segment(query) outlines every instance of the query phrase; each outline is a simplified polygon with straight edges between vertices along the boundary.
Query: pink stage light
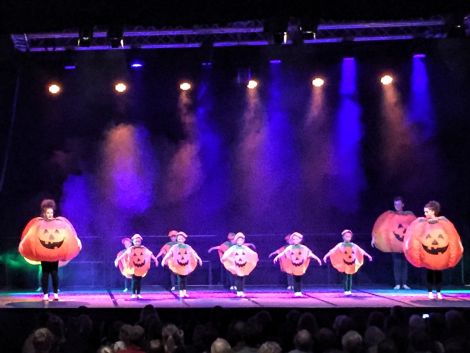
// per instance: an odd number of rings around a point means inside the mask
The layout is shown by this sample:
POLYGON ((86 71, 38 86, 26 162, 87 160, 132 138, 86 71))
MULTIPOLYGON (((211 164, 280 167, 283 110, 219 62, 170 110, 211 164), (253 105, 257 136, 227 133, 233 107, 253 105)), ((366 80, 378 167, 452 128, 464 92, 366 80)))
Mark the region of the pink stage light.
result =
POLYGON ((192 86, 191 85, 189 82, 182 82, 179 87, 180 87, 181 90, 186 91, 190 90, 192 86))
POLYGON ((116 83, 114 87, 116 92, 121 93, 122 93, 126 92, 127 88, 128 88, 126 84, 122 82, 117 82, 119 83, 116 83))
POLYGON ((315 87, 321 87, 323 86, 325 82, 324 79, 320 78, 321 77, 317 77, 312 80, 312 85, 315 87))
POLYGON ((61 91, 61 86, 59 84, 55 83, 52 83, 48 85, 48 89, 49 93, 55 95, 60 93, 61 91))
POLYGON ((255 80, 249 80, 248 85, 247 83, 247 88, 251 89, 255 89, 258 85, 258 82, 255 80))
POLYGON ((381 77, 380 82, 384 85, 390 85, 393 81, 393 77, 389 75, 385 75, 381 77))

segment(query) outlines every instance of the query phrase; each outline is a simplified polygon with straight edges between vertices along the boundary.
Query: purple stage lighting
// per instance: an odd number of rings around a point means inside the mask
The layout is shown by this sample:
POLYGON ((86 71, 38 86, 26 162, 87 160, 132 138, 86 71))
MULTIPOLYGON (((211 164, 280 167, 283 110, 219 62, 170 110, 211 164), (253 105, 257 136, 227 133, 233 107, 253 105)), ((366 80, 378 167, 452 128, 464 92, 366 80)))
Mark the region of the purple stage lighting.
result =
POLYGON ((282 62, 282 60, 278 59, 272 59, 268 62, 271 64, 281 64, 282 62))
POLYGON ((413 57, 414 58, 425 58, 426 56, 426 54, 420 53, 416 53, 418 54, 414 54, 413 57))
POLYGON ((65 65, 64 68, 66 70, 74 70, 76 69, 76 65, 65 65))
POLYGON ((143 63, 137 61, 133 61, 135 62, 132 62, 130 66, 135 69, 141 68, 143 67, 143 63))

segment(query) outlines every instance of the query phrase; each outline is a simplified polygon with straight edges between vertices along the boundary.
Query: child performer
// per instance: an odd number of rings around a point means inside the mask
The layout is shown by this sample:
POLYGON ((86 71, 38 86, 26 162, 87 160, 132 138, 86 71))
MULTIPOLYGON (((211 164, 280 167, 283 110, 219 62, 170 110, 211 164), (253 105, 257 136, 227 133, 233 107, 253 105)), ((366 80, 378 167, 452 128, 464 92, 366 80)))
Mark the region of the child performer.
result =
POLYGON ((134 234, 131 238, 133 245, 127 249, 124 253, 117 257, 114 262, 115 266, 118 267, 119 262, 124 258, 128 259, 128 265, 132 270, 132 293, 131 298, 134 299, 136 298, 141 299, 141 286, 142 278, 145 277, 150 267, 151 260, 154 260, 156 266, 158 267, 158 262, 156 258, 149 249, 142 245, 143 237, 139 234, 134 234))
MULTIPOLYGON (((289 234, 284 237, 286 244, 273 252, 269 254, 268 258, 270 258, 281 253, 282 252, 290 245, 291 245, 290 240, 291 234, 289 234)), ((287 290, 293 290, 294 288, 294 282, 293 275, 286 273, 287 277, 287 290)), ((285 270, 287 259, 286 257, 280 257, 279 262, 280 268, 282 272, 286 272, 285 270)))
MULTIPOLYGON (((208 251, 208 253, 210 253, 215 250, 217 249, 220 262, 222 263, 221 259, 225 251, 229 249, 233 244, 233 241, 235 234, 234 232, 229 232, 227 236, 227 240, 221 244, 220 245, 211 247, 208 251)), ((226 269, 224 267, 225 274, 229 287, 230 290, 235 290, 236 288, 234 284, 234 278, 232 274, 226 269)), ((223 284, 225 284, 225 281, 222 281, 223 284)))
POLYGON ((344 241, 339 243, 324 256, 323 261, 326 263, 329 256, 333 266, 340 272, 345 273, 344 288, 344 294, 348 296, 352 294, 352 277, 359 269, 362 266, 365 255, 372 262, 372 257, 364 250, 357 245, 351 242, 353 235, 352 230, 346 229, 341 232, 343 240, 344 241))
POLYGON ((321 260, 307 247, 301 244, 303 239, 303 235, 297 232, 291 234, 289 241, 292 244, 288 246, 274 258, 274 264, 276 262, 284 257, 287 259, 284 270, 287 274, 293 275, 294 283, 294 294, 297 298, 303 296, 301 289, 301 283, 302 277, 305 273, 310 263, 310 258, 315 259, 321 267, 321 260))
POLYGON ((233 245, 227 250, 224 253, 221 260, 227 270, 237 277, 235 279, 236 283, 237 297, 245 297, 244 288, 245 277, 249 275, 256 266, 258 261, 258 254, 245 245, 245 235, 239 231, 234 238, 235 245, 233 245))
POLYGON ((193 248, 185 243, 188 236, 185 232, 179 231, 176 236, 177 243, 170 248, 162 260, 161 265, 164 266, 168 263, 170 270, 178 276, 179 286, 179 298, 188 297, 187 290, 187 276, 192 273, 198 264, 202 267, 202 261, 201 259, 193 248))
MULTIPOLYGON (((168 251, 171 247, 177 243, 176 241, 176 237, 178 233, 178 231, 174 230, 170 230, 168 234, 170 241, 164 244, 157 255, 156 254, 157 261, 162 256, 166 255, 168 251)), ((171 271, 169 271, 170 277, 170 289, 171 291, 176 290, 177 280, 177 276, 171 271)))
MULTIPOLYGON (((128 265, 128 259, 125 258, 127 257, 123 257, 119 262, 118 260, 118 266, 120 271, 124 278, 124 287, 123 292, 127 292, 129 288, 130 280, 132 277, 132 270, 128 265)), ((121 243, 125 248, 119 252, 116 256, 116 258, 120 257, 126 250, 132 246, 132 240, 126 237, 121 239, 121 243)))

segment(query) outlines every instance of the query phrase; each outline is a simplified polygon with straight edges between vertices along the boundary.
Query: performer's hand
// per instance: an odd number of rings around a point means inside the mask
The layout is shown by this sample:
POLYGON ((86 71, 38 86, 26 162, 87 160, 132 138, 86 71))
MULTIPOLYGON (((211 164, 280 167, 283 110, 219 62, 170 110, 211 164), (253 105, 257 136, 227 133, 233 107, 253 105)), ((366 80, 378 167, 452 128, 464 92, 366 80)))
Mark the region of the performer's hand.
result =
POLYGON ((158 260, 155 260, 155 266, 158 267, 159 265, 158 260))
POLYGON ((165 265, 165 264, 163 260, 162 259, 161 266, 164 267, 165 265))
POLYGON ((198 262, 201 267, 202 265, 202 260, 200 259, 198 259, 198 262))
POLYGON ((321 265, 322 267, 322 263, 320 259, 318 258, 316 259, 320 267, 321 265))
POLYGON ((118 262, 116 259, 114 262, 115 267, 118 267, 118 262))
POLYGON ((373 260, 372 256, 369 255, 368 257, 369 261, 373 261, 373 260))
POLYGON ((268 258, 272 258, 271 257, 276 255, 276 252, 273 252, 269 254, 268 258))
POLYGON ((273 263, 276 264, 278 261, 279 257, 277 256, 273 259, 273 263))
POLYGON ((328 257, 326 256, 324 256, 323 261, 326 265, 327 261, 328 257))

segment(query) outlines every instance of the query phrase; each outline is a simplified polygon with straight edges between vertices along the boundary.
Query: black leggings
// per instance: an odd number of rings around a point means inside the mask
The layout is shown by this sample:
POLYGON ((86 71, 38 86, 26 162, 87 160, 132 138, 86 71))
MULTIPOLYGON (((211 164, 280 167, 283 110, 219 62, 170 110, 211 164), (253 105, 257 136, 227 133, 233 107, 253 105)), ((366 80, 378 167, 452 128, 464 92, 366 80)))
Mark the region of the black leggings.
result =
POLYGON ((140 294, 141 290, 141 286, 142 278, 143 277, 134 275, 132 277, 132 293, 135 294, 140 294))
POLYGON ((353 275, 351 274, 345 274, 344 277, 344 291, 351 291, 352 289, 352 281, 353 275))
POLYGON ((236 276, 235 279, 235 285, 237 289, 237 291, 244 291, 245 277, 243 276, 236 276))
POLYGON ((427 278, 427 286, 428 292, 432 292, 433 287, 435 287, 437 293, 441 291, 442 283, 442 271, 438 270, 427 270, 426 276, 427 278))
POLYGON ((48 294, 49 280, 49 275, 51 275, 52 281, 53 291, 54 293, 58 293, 59 280, 58 275, 58 261, 54 262, 48 262, 42 261, 41 264, 42 273, 41 282, 42 289, 44 294, 48 294))
POLYGON ((179 283, 179 290, 186 290, 187 284, 187 276, 185 275, 177 275, 177 276, 179 283))
POLYGON ((294 292, 301 292, 302 278, 302 276, 293 275, 294 287, 294 292))

